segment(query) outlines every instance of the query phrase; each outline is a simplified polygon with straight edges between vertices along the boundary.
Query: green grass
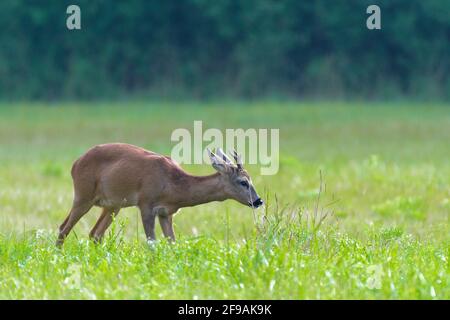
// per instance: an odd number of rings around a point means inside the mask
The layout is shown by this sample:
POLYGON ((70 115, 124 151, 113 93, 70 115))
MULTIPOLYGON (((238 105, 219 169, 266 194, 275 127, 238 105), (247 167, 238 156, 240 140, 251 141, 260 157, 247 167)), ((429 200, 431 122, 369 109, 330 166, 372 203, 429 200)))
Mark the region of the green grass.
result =
MULTIPOLYGON (((340 103, 201 103, 123 103, 107 103, 50 105, 32 104, 0 104, 0 298, 99 298, 159 299, 197 298, 340 299, 449 299, 450 203, 450 109, 444 105, 432 105, 340 103), (232 201, 183 209, 175 218, 175 230, 179 240, 173 245, 160 241, 150 248, 146 243, 138 211, 134 208, 122 210, 102 245, 91 244, 87 235, 100 211, 95 208, 78 223, 61 251, 54 247, 57 228, 67 214, 72 200, 71 163, 94 144, 117 141, 139 145, 167 155, 171 151, 170 133, 177 127, 192 129, 194 120, 204 120, 204 128, 280 128, 280 172, 274 176, 258 176, 259 166, 248 167, 257 189, 268 201, 267 207, 255 212, 232 201), (323 177, 323 191, 319 195, 320 171, 323 177), (319 219, 326 214, 326 219, 317 227, 319 219)), ((184 166, 192 174, 207 174, 213 172, 211 166, 184 166)))

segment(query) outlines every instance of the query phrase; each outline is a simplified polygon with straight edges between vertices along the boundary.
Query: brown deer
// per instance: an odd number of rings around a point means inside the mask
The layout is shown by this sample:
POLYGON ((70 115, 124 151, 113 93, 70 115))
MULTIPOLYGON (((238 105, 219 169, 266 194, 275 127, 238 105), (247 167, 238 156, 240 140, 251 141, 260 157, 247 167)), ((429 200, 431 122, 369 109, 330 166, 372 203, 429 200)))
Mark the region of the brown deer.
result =
POLYGON ((193 176, 186 172, 174 161, 169 157, 158 154, 133 145, 119 143, 96 145, 74 162, 71 172, 74 186, 74 197, 72 209, 67 217, 60 227, 57 245, 61 246, 69 233, 77 222, 94 206, 103 207, 103 212, 90 233, 90 237, 95 241, 100 241, 115 216, 121 208, 133 206, 137 206, 140 210, 145 233, 148 240, 155 240, 155 222, 157 215, 164 235, 174 242, 175 239, 172 221, 173 216, 180 208, 193 206, 214 201, 222 201, 228 199, 233 199, 245 205, 255 208, 261 206, 263 202, 254 189, 250 176, 243 168, 241 158, 234 150, 233 154, 236 164, 219 148, 216 155, 208 149, 213 168, 218 172, 207 176, 193 176))

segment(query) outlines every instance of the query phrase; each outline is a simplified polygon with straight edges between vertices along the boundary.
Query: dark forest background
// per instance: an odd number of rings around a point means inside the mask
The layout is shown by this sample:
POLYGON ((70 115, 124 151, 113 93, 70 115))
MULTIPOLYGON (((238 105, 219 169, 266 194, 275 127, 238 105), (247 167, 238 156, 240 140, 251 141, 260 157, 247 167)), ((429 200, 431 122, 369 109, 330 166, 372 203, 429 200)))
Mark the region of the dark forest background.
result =
POLYGON ((450 99, 449 71, 450 67, 450 0, 323 0, 311 1, 289 0, 141 0, 113 1, 109 0, 45 1, 10 0, 0 2, 0 99, 46 100, 65 99, 96 99, 133 96, 189 98, 229 97, 233 98, 276 97, 301 98, 357 98, 380 99, 399 97, 446 100, 450 99), (81 9, 82 30, 70 32, 66 27, 66 9, 69 4, 78 4, 81 9), (374 3, 381 7, 382 30, 367 30, 366 25, 366 7, 374 3))

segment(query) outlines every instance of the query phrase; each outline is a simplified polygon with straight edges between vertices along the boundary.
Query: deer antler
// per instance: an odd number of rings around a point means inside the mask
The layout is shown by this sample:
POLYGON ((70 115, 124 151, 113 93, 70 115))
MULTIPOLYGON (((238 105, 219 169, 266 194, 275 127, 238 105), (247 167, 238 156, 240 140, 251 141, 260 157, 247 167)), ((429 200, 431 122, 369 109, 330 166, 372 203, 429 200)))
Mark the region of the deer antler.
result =
POLYGON ((232 155, 235 161, 238 168, 241 169, 243 168, 242 160, 240 155, 235 151, 237 150, 233 150, 232 155))

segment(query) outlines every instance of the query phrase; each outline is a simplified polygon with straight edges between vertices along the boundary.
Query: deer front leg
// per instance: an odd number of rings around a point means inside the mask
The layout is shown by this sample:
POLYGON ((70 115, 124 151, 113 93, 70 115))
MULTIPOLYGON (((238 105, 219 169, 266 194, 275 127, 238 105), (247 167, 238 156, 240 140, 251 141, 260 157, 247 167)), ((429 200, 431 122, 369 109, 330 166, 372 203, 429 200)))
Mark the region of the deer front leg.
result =
POLYGON ((144 206, 140 208, 142 221, 147 240, 148 241, 154 241, 156 240, 155 233, 155 225, 156 213, 154 209, 150 206, 144 206))
POLYGON ((168 238, 170 242, 174 242, 175 241, 175 237, 173 229, 173 216, 171 215, 160 215, 158 216, 162 231, 164 235, 164 236, 168 238))

